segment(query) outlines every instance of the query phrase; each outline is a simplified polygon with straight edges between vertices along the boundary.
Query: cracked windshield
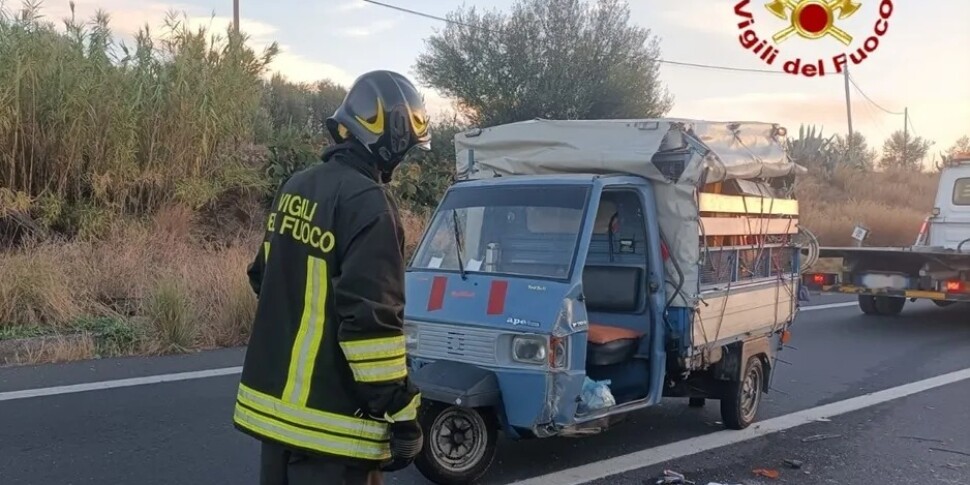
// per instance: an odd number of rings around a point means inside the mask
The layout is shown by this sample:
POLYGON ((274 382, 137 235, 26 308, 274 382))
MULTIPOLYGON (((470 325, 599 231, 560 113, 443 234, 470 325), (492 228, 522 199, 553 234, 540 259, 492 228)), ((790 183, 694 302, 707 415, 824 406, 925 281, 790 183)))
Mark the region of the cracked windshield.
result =
POLYGON ((0 0, 0 485, 771 485, 970 484, 970 33, 968 0, 0 0))

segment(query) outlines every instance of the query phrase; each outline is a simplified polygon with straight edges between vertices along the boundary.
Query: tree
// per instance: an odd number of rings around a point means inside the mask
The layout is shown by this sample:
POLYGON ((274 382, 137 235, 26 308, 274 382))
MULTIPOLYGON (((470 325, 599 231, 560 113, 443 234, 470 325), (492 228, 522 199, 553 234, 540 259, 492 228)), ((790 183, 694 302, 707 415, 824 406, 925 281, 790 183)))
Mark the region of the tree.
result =
POLYGON ((659 79, 659 41, 648 29, 631 24, 628 4, 620 0, 519 0, 508 13, 493 11, 481 14, 474 8, 456 10, 447 16, 452 22, 441 32, 426 39, 427 50, 417 58, 415 69, 419 81, 457 100, 457 109, 472 123, 483 126, 540 118, 559 119, 607 119, 663 116, 671 107, 672 99, 659 79))
POLYGON ((958 154, 970 154, 970 136, 964 136, 959 139, 945 152, 941 152, 940 155, 942 162, 936 164, 938 170, 951 163, 958 154))
POLYGON ((430 152, 416 152, 396 171, 392 186, 396 194, 411 209, 425 210, 434 208, 446 190, 454 181, 456 162, 455 146, 453 142, 455 135, 467 127, 456 118, 433 122, 431 127, 432 139, 430 152))
POLYGON ((896 131, 884 142, 881 164, 885 169, 892 170, 908 170, 919 171, 923 168, 922 163, 933 143, 918 136, 911 136, 907 137, 903 131, 896 131))
POLYGON ((327 117, 331 116, 340 104, 347 93, 345 88, 329 80, 323 80, 313 84, 288 82, 283 76, 276 74, 264 85, 263 104, 273 137, 282 132, 293 131, 316 138, 327 137, 327 132, 324 123, 327 117))
POLYGON ((875 149, 870 149, 864 136, 859 133, 853 133, 850 146, 848 135, 844 136, 840 135, 836 136, 832 143, 832 149, 838 156, 842 164, 854 168, 865 170, 870 170, 873 168, 878 155, 875 149))
POLYGON ((787 152, 794 162, 810 169, 822 169, 831 172, 837 163, 841 155, 833 149, 836 136, 824 137, 821 130, 812 125, 808 126, 801 125, 798 138, 787 138, 787 152))

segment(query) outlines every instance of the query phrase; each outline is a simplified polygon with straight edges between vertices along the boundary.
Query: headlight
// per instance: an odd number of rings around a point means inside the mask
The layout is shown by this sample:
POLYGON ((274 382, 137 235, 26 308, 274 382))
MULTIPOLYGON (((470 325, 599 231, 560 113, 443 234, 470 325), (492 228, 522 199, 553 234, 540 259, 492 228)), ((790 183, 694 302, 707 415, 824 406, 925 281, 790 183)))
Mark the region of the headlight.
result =
POLYGON ((535 364, 542 364, 547 362, 548 352, 547 343, 544 337, 524 336, 515 336, 512 342, 513 351, 512 353, 513 359, 519 362, 535 364))

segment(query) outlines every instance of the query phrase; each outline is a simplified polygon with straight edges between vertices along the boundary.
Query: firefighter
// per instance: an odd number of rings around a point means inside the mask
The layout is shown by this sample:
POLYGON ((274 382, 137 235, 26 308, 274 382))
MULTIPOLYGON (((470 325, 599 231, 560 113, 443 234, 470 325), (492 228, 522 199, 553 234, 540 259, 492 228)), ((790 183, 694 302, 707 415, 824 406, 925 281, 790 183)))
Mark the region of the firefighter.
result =
POLYGON ((429 150, 431 137, 422 96, 404 76, 390 71, 373 71, 358 78, 326 126, 337 143, 324 152, 321 163, 293 175, 277 192, 267 221, 265 239, 247 273, 259 301, 237 395, 233 424, 240 430, 262 441, 261 476, 262 485, 341 484, 381 484, 383 472, 406 468, 422 448, 423 438, 416 419, 420 396, 408 380, 403 329, 404 289, 404 236, 397 207, 384 185, 390 181, 395 167, 414 149, 429 150))

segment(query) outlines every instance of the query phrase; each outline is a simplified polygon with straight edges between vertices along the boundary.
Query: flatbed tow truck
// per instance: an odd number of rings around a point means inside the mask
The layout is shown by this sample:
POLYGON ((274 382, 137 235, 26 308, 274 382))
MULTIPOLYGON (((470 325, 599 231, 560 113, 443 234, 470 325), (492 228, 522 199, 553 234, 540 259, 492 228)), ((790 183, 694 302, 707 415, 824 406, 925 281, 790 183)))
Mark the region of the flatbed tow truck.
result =
MULTIPOLYGON (((932 215, 926 218, 914 245, 909 247, 819 247, 818 258, 842 258, 841 273, 812 272, 803 274, 803 284, 808 289, 830 294, 857 294, 860 308, 866 315, 899 315, 907 301, 930 300, 942 307, 958 303, 970 302, 970 153, 956 155, 942 170, 932 215)), ((856 240, 865 240, 862 233, 856 240)))

